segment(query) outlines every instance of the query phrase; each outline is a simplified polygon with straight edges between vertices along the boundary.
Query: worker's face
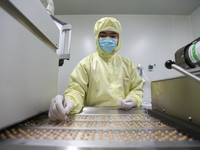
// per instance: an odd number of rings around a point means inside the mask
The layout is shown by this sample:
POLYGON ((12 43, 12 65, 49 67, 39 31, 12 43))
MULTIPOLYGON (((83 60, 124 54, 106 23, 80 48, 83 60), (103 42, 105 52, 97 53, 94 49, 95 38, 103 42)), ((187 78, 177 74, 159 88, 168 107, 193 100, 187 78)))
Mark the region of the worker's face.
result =
POLYGON ((117 32, 113 31, 101 31, 98 36, 98 38, 108 37, 113 38, 119 39, 119 34, 117 32))

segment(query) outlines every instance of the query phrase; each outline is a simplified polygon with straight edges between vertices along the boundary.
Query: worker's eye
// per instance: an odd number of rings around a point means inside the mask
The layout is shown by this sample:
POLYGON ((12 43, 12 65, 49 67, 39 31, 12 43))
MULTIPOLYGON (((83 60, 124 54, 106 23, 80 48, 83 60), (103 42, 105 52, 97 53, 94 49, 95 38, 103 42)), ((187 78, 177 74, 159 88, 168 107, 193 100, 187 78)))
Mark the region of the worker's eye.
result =
POLYGON ((107 37, 107 35, 99 35, 99 37, 107 37))
POLYGON ((112 38, 117 38, 117 36, 109 36, 112 38))

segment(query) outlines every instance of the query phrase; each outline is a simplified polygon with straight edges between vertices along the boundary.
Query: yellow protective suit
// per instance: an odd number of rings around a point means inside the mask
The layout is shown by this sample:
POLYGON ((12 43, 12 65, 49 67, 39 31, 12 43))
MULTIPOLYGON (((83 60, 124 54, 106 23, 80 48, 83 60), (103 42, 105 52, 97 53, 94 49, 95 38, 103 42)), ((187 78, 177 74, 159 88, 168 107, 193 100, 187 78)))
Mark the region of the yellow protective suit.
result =
POLYGON ((142 100, 143 91, 142 86, 143 82, 131 60, 128 59, 117 54, 116 53, 119 49, 121 45, 120 40, 121 26, 119 22, 114 18, 103 18, 96 22, 94 29, 94 32, 96 36, 96 52, 88 56, 79 62, 75 68, 70 76, 70 79, 68 89, 64 92, 65 97, 71 99, 74 103, 74 109, 70 112, 71 114, 80 112, 83 106, 117 106, 117 102, 120 97, 124 99, 130 97, 136 100, 137 104, 137 107, 139 107, 142 100), (100 47, 98 41, 98 34, 102 31, 107 29, 112 29, 116 30, 119 34, 118 44, 114 51, 108 54, 103 51, 100 47))

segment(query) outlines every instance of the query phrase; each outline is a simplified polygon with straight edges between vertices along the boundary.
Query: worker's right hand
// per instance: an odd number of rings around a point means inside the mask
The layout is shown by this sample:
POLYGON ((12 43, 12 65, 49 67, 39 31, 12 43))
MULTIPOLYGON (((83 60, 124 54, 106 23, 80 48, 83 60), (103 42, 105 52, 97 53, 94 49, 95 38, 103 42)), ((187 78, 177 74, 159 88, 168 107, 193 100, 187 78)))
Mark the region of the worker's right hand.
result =
POLYGON ((52 99, 51 102, 49 110, 49 114, 48 115, 51 120, 63 120, 68 113, 72 110, 74 106, 73 102, 69 99, 65 98, 65 100, 62 95, 58 95, 52 99))

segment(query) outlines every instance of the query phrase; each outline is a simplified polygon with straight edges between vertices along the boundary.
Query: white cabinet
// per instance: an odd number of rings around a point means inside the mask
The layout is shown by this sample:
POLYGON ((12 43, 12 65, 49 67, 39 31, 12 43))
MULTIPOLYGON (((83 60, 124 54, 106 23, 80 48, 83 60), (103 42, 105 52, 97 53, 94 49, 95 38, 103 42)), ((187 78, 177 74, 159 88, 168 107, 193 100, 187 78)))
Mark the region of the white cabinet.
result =
POLYGON ((5 0, 0 0, 0 17, 1 21, 0 26, 0 98, 0 129, 9 126, 46 110, 48 110, 51 98, 57 94, 58 64, 58 55, 54 52, 56 51, 59 38, 59 30, 43 6, 40 1, 28 0, 13 0, 9 1, 5 0))

